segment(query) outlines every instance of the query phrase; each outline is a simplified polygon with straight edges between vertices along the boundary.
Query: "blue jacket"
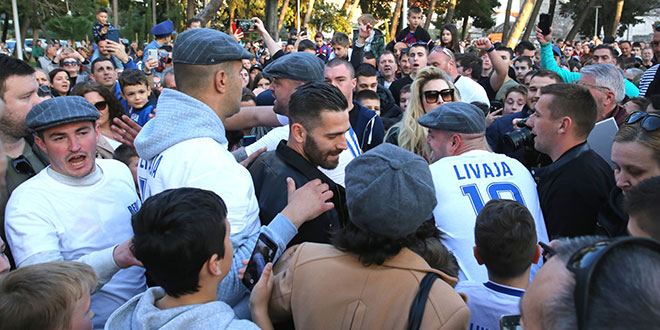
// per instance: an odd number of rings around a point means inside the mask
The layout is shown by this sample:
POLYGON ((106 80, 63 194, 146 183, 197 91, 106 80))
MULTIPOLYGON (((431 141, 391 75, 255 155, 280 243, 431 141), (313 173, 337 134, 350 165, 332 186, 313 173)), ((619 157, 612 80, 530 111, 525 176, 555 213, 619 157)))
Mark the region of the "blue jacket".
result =
POLYGON ((364 152, 382 143, 385 135, 382 119, 377 115, 375 111, 366 108, 362 106, 357 102, 353 101, 354 108, 351 111, 350 117, 351 125, 357 136, 361 150, 364 152), (357 110, 357 114, 352 113, 357 110))
POLYGON ((132 120, 136 122, 139 126, 144 126, 150 118, 149 115, 155 107, 156 103, 156 99, 149 99, 145 106, 140 109, 136 109, 132 107, 130 109, 129 114, 132 120))

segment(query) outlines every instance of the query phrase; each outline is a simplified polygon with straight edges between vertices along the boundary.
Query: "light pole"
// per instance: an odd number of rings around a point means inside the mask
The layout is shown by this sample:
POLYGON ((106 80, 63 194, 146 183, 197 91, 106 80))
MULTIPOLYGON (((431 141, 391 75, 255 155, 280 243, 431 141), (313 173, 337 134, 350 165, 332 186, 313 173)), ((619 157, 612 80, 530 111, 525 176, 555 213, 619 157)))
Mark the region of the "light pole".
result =
POLYGON ((595 22, 594 31, 594 36, 598 36, 598 10, 603 6, 595 6, 596 11, 595 22))

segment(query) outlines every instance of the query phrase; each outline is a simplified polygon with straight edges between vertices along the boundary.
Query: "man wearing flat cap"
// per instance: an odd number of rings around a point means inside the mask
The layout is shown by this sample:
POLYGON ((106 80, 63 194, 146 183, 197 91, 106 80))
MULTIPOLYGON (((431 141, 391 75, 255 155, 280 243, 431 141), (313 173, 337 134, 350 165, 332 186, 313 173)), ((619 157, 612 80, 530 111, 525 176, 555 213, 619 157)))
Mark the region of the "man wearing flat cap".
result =
POLYGON ((133 256, 130 250, 132 236, 131 217, 138 209, 140 205, 130 170, 119 161, 95 159, 98 130, 94 122, 99 118, 99 111, 81 96, 64 96, 44 101, 31 109, 26 118, 27 127, 36 133, 35 142, 49 157, 50 165, 13 191, 6 208, 6 233, 17 267, 58 260, 72 260, 86 263, 94 268, 100 280, 91 299, 91 308, 94 312, 93 324, 95 329, 102 329, 105 322, 112 312, 133 296, 145 290, 144 270, 133 256))
POLYGON ((327 187, 318 180, 313 181, 296 191, 297 198, 289 195, 289 204, 266 226, 261 228, 258 200, 255 195, 252 179, 246 168, 239 164, 228 150, 223 120, 239 112, 242 88, 240 82, 241 59, 249 59, 252 55, 226 34, 212 29, 201 28, 185 31, 178 37, 173 49, 174 73, 177 89, 164 89, 159 98, 158 114, 145 125, 137 136, 134 143, 140 159, 138 167, 138 182, 143 200, 168 189, 192 187, 213 191, 223 199, 227 206, 234 256, 232 269, 220 286, 220 297, 232 307, 240 318, 250 317, 247 302, 249 292, 238 278, 237 269, 245 267, 240 263, 244 259, 249 259, 260 233, 266 234, 278 247, 278 256, 297 232, 297 228, 306 220, 314 218, 333 206, 324 202, 332 196, 327 187))
MULTIPOLYGON (((294 250, 288 250, 272 271, 275 278, 268 312, 274 322, 283 319, 292 319, 298 329, 337 329, 344 328, 361 329, 406 329, 412 304, 423 278, 428 275, 433 279, 420 323, 419 329, 467 329, 470 317, 465 301, 452 289, 457 279, 429 266, 425 259, 410 249, 416 246, 426 246, 427 240, 437 240, 439 233, 430 219, 436 202, 434 189, 428 165, 423 158, 392 144, 381 144, 357 158, 346 167, 346 191, 350 221, 333 235, 332 244, 303 243, 294 250)), ((448 254, 445 249, 422 249, 427 253, 448 254)))
MULTIPOLYGON (((519 161, 501 154, 497 154, 489 151, 485 137, 486 123, 483 111, 471 104, 462 102, 444 103, 418 119, 419 124, 428 128, 428 142, 432 151, 432 160, 436 161, 430 165, 438 203, 433 212, 437 227, 446 234, 443 238, 443 243, 454 253, 460 268, 459 279, 481 282, 488 282, 488 274, 485 266, 478 263, 473 254, 474 240, 474 228, 477 214, 490 199, 501 198, 516 200, 526 206, 534 217, 538 239, 546 242, 548 238, 543 215, 541 211, 535 183, 529 172, 519 161)), ((532 275, 538 270, 539 265, 532 265, 532 275)))

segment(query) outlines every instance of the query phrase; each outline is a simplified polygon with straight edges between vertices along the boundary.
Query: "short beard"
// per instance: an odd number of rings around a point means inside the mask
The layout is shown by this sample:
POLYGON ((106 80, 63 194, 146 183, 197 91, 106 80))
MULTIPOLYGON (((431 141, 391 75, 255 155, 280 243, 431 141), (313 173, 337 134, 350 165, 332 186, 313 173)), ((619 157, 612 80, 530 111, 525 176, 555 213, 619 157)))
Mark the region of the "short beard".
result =
POLYGON ((29 135, 29 132, 24 121, 20 123, 11 123, 7 121, 6 116, 6 112, 0 119, 0 131, 3 135, 17 139, 19 139, 29 135))
POLYGON ((308 135, 307 138, 303 144, 303 151, 309 160, 313 165, 319 166, 325 169, 331 170, 337 167, 339 162, 339 158, 337 156, 336 160, 329 160, 328 156, 335 154, 341 153, 341 150, 323 152, 319 150, 318 145, 311 135, 308 135))

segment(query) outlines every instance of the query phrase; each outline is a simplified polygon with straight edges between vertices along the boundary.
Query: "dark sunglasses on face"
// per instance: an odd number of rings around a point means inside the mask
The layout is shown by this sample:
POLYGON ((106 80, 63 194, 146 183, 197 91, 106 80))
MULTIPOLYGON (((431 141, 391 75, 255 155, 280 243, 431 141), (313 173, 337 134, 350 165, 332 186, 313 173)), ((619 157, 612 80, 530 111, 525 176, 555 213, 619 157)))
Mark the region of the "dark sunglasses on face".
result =
POLYGON ((624 124, 632 125, 640 121, 640 125, 645 131, 651 132, 657 130, 660 126, 660 115, 645 113, 647 112, 636 111, 631 114, 625 119, 624 124))
POLYGON ((101 101, 94 104, 94 105, 99 111, 104 110, 107 108, 108 104, 106 101, 101 101))
POLYGON ((77 66, 78 64, 78 63, 74 61, 75 62, 62 62, 62 65, 65 66, 77 66))
POLYGON ((439 99, 442 99, 443 103, 448 102, 454 102, 454 89, 444 89, 439 91, 433 90, 423 92, 424 98, 427 104, 433 104, 438 103, 439 99))
POLYGON ((12 160, 11 164, 13 169, 17 172, 21 174, 26 174, 30 177, 34 176, 36 173, 28 159, 22 155, 21 155, 17 158, 12 160))
POLYGON ((624 245, 629 245, 633 244, 646 247, 656 252, 660 252, 660 243, 652 239, 637 237, 627 237, 619 239, 610 239, 594 243, 579 250, 570 257, 566 265, 567 269, 575 275, 576 281, 574 292, 574 296, 578 325, 578 329, 589 329, 588 318, 589 299, 592 277, 595 273, 599 263, 604 260, 606 255, 616 247, 624 245))

